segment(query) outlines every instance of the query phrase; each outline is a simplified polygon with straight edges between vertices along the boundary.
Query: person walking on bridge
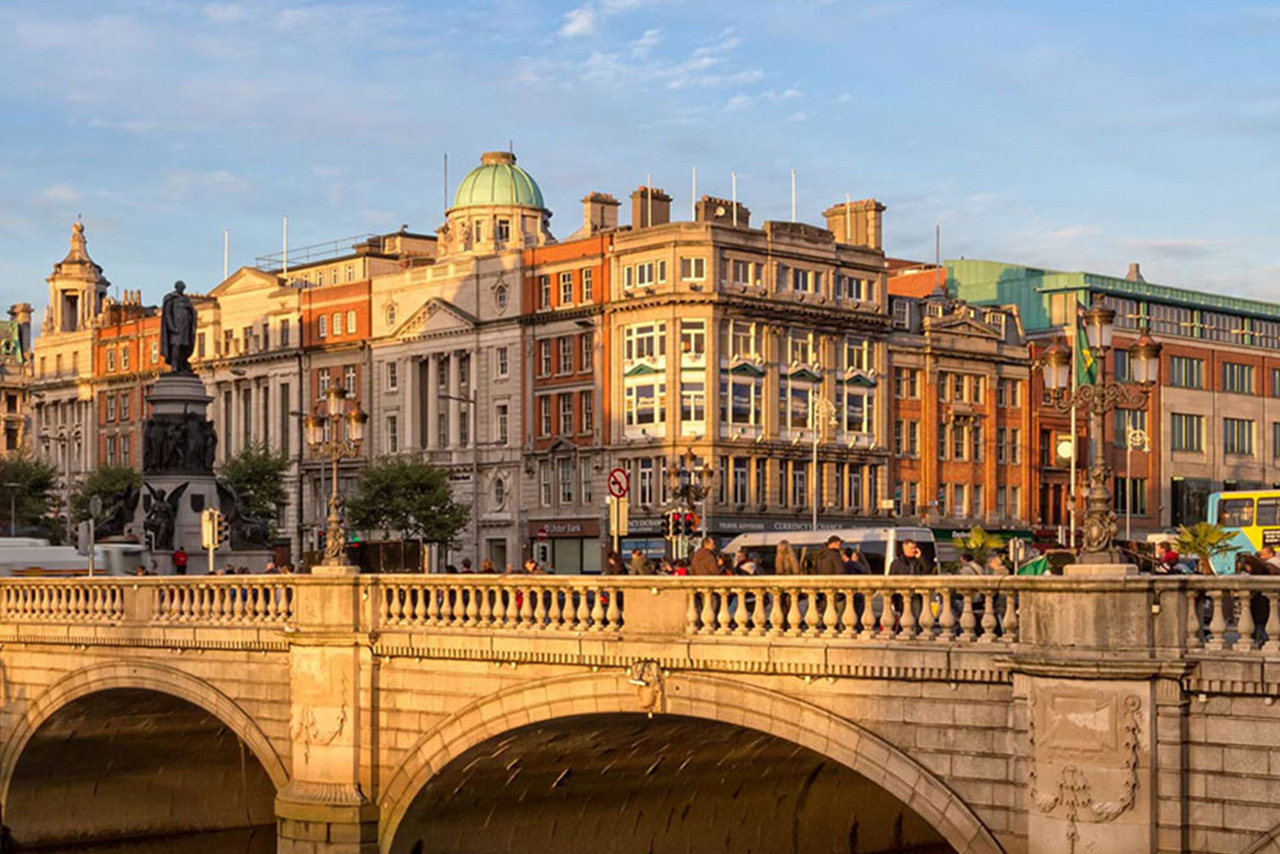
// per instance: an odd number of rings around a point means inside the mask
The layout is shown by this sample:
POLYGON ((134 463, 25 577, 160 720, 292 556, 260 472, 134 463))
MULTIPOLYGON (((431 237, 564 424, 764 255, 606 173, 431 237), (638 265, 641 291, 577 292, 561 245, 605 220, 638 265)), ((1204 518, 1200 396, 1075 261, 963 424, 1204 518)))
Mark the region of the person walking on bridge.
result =
POLYGON ((693 557, 690 569, 690 574, 696 576, 716 576, 720 571, 715 550, 715 540, 710 537, 705 537, 693 557))
POLYGON ((845 563, 841 553, 842 539, 837 535, 831 535, 827 540, 817 559, 814 570, 817 575, 842 575, 845 571, 845 563))

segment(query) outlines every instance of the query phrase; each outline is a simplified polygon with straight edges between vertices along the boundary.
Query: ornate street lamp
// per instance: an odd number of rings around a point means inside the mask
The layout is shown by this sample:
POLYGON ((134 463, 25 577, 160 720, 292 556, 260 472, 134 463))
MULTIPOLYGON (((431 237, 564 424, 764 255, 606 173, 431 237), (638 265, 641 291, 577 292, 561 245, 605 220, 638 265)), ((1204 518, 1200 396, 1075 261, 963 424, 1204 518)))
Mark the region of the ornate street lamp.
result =
POLYGON ((360 452, 368 416, 357 404, 344 412, 345 391, 340 386, 331 386, 326 397, 326 412, 322 415, 306 415, 304 421, 307 441, 313 455, 321 459, 327 458, 331 465, 331 493, 328 504, 328 515, 323 564, 327 566, 343 566, 346 535, 341 512, 342 503, 338 490, 338 465, 340 460, 357 456, 360 452), (326 424, 329 431, 329 439, 325 439, 326 424))
POLYGON ((1103 451, 1104 417, 1118 406, 1143 406, 1159 379, 1160 346, 1145 331, 1128 351, 1131 382, 1124 384, 1105 381, 1106 352, 1111 349, 1115 312, 1103 303, 1101 295, 1095 295, 1093 304, 1083 317, 1089 348, 1099 365, 1092 384, 1070 389, 1069 368, 1071 356, 1068 350, 1054 343, 1046 352, 1041 361, 1045 389, 1051 394, 1054 407, 1062 413, 1075 409, 1088 413, 1091 455, 1081 562, 1093 564, 1115 564, 1121 562, 1112 545, 1117 528, 1112 491, 1112 469, 1105 461, 1103 451))

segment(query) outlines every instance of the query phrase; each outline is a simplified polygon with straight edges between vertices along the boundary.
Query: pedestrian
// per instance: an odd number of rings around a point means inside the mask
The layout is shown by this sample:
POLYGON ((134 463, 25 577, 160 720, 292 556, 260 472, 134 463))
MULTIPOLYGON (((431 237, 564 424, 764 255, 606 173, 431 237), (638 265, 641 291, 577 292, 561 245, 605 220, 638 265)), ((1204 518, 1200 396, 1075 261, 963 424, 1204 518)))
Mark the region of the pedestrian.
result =
POLYGON ((636 576, 653 574, 653 567, 642 549, 637 548, 632 550, 630 564, 629 566, 630 574, 636 576))
POLYGON ((264 570, 264 574, 276 574, 279 573, 273 560, 268 560, 265 566, 264 570))
POLYGON ((977 562, 972 554, 966 553, 961 556, 957 574, 969 576, 975 576, 983 574, 983 568, 977 562))
POLYGON ((180 543, 172 554, 172 563, 175 575, 186 575, 188 565, 189 557, 180 543))
POLYGON ((775 573, 779 575, 800 575, 800 567, 794 551, 788 540, 781 540, 776 547, 775 560, 775 573))
POLYGON ((927 568, 923 560, 919 547, 915 541, 908 539, 901 543, 901 555, 892 562, 889 571, 889 575, 922 575, 927 574, 927 568))
POLYGON ((1161 541, 1158 545, 1155 557, 1158 564, 1156 571, 1159 573, 1176 573, 1180 572, 1178 565, 1180 562, 1180 555, 1169 541, 1161 541))
POLYGON ((1009 571, 1002 557, 998 554, 991 554, 988 558, 984 574, 996 576, 1005 576, 1009 575, 1009 571))
POLYGON ((608 575, 627 575, 627 567, 623 562, 620 555, 614 551, 610 551, 607 556, 606 564, 604 569, 603 574, 608 575))
POLYGON ((842 539, 837 535, 830 535, 827 540, 824 548, 820 550, 814 568, 815 574, 824 575, 839 575, 844 574, 844 562, 841 552, 842 539))
POLYGON ((736 557, 734 570, 735 574, 753 576, 757 574, 758 570, 758 565, 745 548, 739 550, 736 557))
POLYGON ((673 576, 686 576, 690 575, 689 563, 687 559, 681 558, 675 562, 672 572, 673 576))
POLYGON ((659 562, 657 572, 661 575, 670 576, 674 574, 674 565, 672 561, 669 557, 663 556, 659 562))
POLYGON ((719 574, 719 568, 715 551, 715 540, 711 537, 705 537, 693 557, 690 567, 690 574, 696 576, 713 576, 719 574))
POLYGON ((145 565, 139 563, 135 568, 134 575, 141 577, 148 575, 145 565))
POLYGON ((472 563, 471 559, 469 557, 463 559, 461 565, 461 573, 466 574, 473 574, 472 563))
POLYGON ((486 557, 481 563, 479 572, 482 574, 496 574, 496 568, 492 560, 486 557))
POLYGON ((870 568, 859 551, 852 548, 845 548, 844 552, 845 562, 845 573, 855 575, 870 575, 870 568))

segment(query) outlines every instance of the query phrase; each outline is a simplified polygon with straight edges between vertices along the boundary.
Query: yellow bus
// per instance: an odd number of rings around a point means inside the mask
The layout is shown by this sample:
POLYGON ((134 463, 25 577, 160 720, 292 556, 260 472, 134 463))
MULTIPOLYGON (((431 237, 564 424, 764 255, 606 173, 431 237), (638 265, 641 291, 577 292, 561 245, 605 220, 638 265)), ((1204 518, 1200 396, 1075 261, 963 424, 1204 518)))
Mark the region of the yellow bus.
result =
POLYGON ((1212 561, 1213 570, 1218 574, 1235 574, 1237 556, 1244 553, 1255 554, 1265 545, 1280 549, 1280 490, 1243 490, 1213 493, 1208 498, 1208 521, 1217 523, 1233 535, 1234 550, 1214 557, 1212 561))

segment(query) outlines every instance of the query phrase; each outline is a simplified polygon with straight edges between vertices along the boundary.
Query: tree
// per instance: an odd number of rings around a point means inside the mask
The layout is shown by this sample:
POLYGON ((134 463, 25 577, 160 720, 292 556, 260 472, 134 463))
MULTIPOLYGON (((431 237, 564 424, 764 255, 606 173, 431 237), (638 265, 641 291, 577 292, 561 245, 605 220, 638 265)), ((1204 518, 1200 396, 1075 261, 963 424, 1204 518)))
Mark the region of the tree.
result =
POLYGON ((1213 576, 1216 572, 1212 567, 1212 559, 1217 556, 1236 552, 1238 547, 1235 541, 1235 534, 1215 523, 1201 521, 1189 526, 1180 526, 1176 547, 1179 553, 1193 555, 1201 560, 1196 572, 1213 576))
POLYGON ((1005 545, 1004 539, 999 535, 987 532, 981 526, 974 526, 967 535, 953 538, 953 543, 956 549, 963 554, 971 554, 979 564, 984 566, 989 556, 1004 549, 1005 545))
POLYGON ((468 508, 453 501, 447 473, 429 463, 398 457, 387 457, 376 461, 361 473, 354 496, 346 500, 347 521, 351 527, 372 531, 397 532, 403 540, 416 540, 452 546, 469 517, 468 508))
POLYGON ((279 508, 287 503, 287 497, 282 478, 290 463, 286 455, 273 453, 263 444, 251 444, 225 462, 219 470, 218 480, 236 493, 244 514, 271 523, 274 531, 274 524, 279 514, 279 508))
POLYGON ((55 517, 57 508, 53 493, 58 478, 57 471, 52 465, 23 453, 0 461, 0 487, 3 491, 3 528, 5 534, 36 530, 40 535, 56 542, 61 540, 61 528, 55 517))
POLYGON ((91 499, 95 495, 100 497, 104 507, 109 507, 116 496, 130 487, 141 489, 142 479, 139 470, 129 466, 113 465, 104 465, 79 481, 71 496, 71 509, 74 522, 81 522, 90 518, 89 507, 91 499))

